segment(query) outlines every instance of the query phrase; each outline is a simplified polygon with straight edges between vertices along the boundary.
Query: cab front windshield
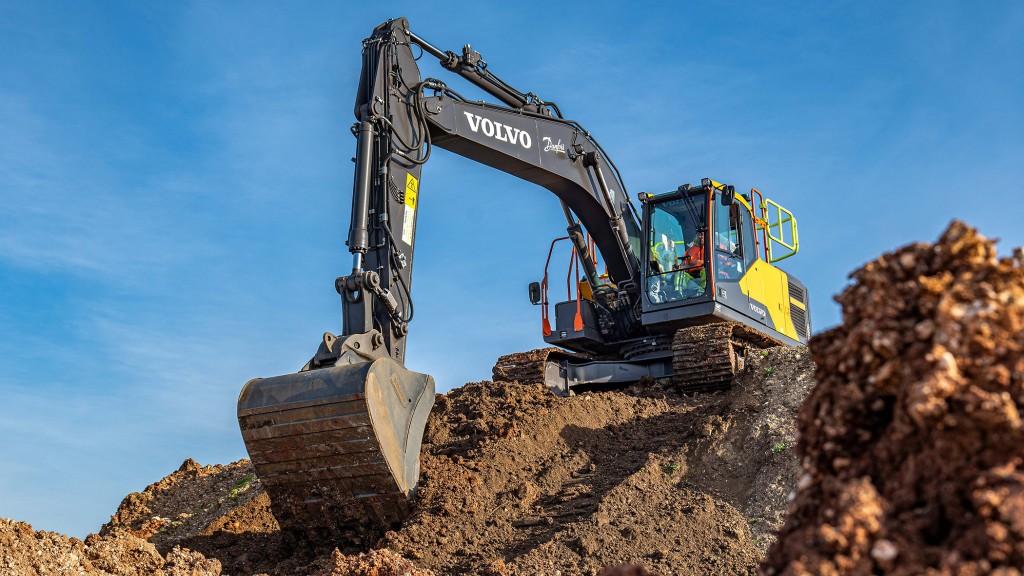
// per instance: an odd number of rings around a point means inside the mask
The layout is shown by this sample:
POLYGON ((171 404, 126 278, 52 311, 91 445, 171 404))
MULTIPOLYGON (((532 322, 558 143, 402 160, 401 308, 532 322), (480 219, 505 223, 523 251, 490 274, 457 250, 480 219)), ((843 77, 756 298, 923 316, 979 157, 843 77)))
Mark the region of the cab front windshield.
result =
POLYGON ((706 290, 706 269, 703 244, 706 227, 706 194, 695 194, 689 196, 660 202, 652 206, 649 243, 650 249, 647 294, 653 304, 695 298, 703 295, 706 290))

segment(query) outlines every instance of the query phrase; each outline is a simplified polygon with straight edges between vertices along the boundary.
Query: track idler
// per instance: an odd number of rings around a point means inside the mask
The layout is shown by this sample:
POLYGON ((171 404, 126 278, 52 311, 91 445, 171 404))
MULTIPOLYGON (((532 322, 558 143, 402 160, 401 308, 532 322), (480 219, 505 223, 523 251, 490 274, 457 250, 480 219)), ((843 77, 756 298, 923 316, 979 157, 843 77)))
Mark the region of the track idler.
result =
POLYGON ((244 441, 256 471, 271 500, 271 509, 284 531, 313 532, 333 538, 350 538, 369 528, 389 528, 407 517, 419 475, 419 454, 426 421, 434 401, 434 382, 432 376, 413 372, 388 357, 365 358, 379 334, 357 335, 342 341, 327 333, 318 356, 322 359, 325 347, 338 358, 332 365, 311 369, 318 357, 300 373, 252 380, 245 385, 238 400, 238 419, 244 441))

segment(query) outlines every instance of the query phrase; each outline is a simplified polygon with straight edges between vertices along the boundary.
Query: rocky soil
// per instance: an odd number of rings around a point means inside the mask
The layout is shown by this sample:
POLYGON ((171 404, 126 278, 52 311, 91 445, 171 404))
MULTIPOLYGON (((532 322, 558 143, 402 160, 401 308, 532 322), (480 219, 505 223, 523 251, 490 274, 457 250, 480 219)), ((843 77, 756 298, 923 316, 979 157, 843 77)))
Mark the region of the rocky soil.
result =
POLYGON ((162 556, 151 542, 123 530, 112 530, 106 536, 91 535, 84 541, 45 531, 35 531, 28 524, 0 518, 0 574, 7 576, 63 575, 80 574, 100 576, 217 576, 221 574, 221 565, 217 560, 205 558, 202 554, 174 546, 162 556))
POLYGON ((885 255, 852 274, 853 283, 837 299, 843 307, 843 325, 816 337, 811 344, 819 383, 799 414, 799 451, 803 464, 793 511, 765 565, 765 574, 810 575, 854 574, 1019 575, 1024 565, 1024 381, 1024 254, 1019 249, 1013 258, 998 258, 994 244, 963 223, 955 222, 934 245, 915 244, 885 255))

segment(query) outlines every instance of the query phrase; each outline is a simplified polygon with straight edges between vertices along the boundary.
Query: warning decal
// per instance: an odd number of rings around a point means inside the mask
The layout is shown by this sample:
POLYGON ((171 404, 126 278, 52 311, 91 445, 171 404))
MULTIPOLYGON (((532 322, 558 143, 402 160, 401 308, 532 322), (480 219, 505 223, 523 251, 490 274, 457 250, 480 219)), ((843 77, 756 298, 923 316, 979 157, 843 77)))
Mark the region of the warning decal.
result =
POLYGON ((402 235, 402 240, 407 244, 412 245, 414 233, 415 212, 417 206, 418 188, 419 180, 410 173, 407 173, 404 200, 405 207, 403 220, 402 235))
POLYGON ((405 196, 404 204, 413 210, 415 210, 417 206, 418 184, 418 180, 409 172, 406 179, 405 196))

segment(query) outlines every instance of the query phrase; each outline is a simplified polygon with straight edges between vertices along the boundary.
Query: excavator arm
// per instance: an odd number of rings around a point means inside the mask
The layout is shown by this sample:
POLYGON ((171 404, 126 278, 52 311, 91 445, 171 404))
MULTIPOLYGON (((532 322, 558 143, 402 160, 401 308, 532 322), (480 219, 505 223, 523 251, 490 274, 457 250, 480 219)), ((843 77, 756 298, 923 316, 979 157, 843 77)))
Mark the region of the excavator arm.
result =
POLYGON ((640 330, 639 225, 618 172, 593 137, 576 122, 563 118, 557 105, 518 91, 490 72, 478 53, 466 46, 461 55, 439 50, 411 32, 404 17, 381 24, 363 44, 363 64, 355 106, 357 143, 348 248, 353 256, 351 273, 337 279, 335 287, 342 298, 344 319, 342 335, 325 334, 315 355, 299 373, 249 381, 239 396, 238 417, 246 447, 271 500, 274 513, 285 530, 329 532, 337 537, 350 536, 354 526, 387 527, 405 518, 419 476, 418 456, 425 423, 434 399, 434 379, 404 368, 405 344, 414 314, 412 280, 422 168, 436 146, 547 188, 560 199, 569 232, 592 287, 600 286, 593 254, 588 249, 585 234, 592 236, 613 281, 594 292, 608 316, 606 323, 621 339, 640 330), (416 59, 424 52, 437 58, 443 68, 455 73, 494 96, 501 104, 469 101, 437 79, 421 79, 416 59))

